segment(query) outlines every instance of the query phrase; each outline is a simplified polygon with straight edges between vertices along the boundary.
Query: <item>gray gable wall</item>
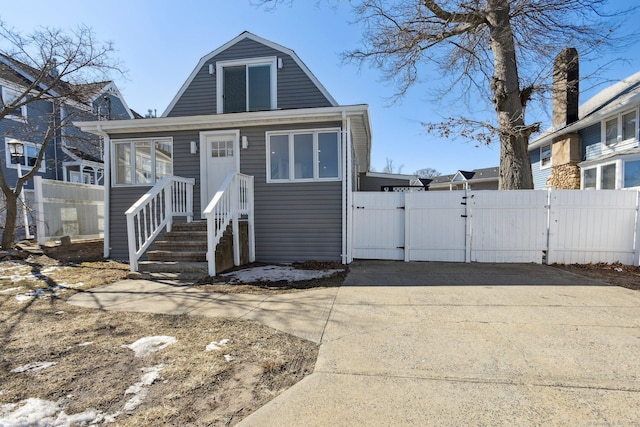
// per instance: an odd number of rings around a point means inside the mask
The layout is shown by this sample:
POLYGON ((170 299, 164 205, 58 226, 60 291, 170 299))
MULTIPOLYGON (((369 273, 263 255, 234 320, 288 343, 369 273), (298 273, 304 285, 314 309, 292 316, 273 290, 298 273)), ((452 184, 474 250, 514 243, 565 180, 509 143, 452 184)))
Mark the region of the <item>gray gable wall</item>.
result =
POLYGON ((245 38, 212 58, 202 66, 182 95, 168 114, 169 117, 211 114, 216 114, 217 109, 216 100, 216 76, 209 74, 209 64, 214 64, 218 61, 224 61, 276 56, 283 59, 283 68, 277 70, 277 105, 278 109, 321 107, 331 106, 331 102, 324 96, 320 90, 289 55, 257 42, 251 39, 245 38))

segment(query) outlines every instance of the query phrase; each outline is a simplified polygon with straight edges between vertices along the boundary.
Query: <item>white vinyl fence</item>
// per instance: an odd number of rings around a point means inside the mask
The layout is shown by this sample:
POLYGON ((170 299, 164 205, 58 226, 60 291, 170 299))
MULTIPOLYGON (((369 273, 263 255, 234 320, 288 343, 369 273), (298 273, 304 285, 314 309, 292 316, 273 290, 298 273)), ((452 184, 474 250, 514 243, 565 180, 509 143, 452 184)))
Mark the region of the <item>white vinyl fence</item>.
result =
POLYGON ((34 177, 35 197, 36 226, 38 243, 42 245, 48 240, 59 238, 63 236, 68 236, 74 239, 104 238, 104 186, 73 183, 42 179, 41 177, 34 177))
POLYGON ((353 219, 352 257, 363 259, 389 259, 411 261, 489 262, 521 262, 570 264, 575 263, 619 262, 630 265, 639 265, 639 220, 638 215, 640 192, 623 190, 581 191, 577 190, 525 190, 521 191, 467 191, 391 193, 377 192, 358 192, 354 194, 353 219))

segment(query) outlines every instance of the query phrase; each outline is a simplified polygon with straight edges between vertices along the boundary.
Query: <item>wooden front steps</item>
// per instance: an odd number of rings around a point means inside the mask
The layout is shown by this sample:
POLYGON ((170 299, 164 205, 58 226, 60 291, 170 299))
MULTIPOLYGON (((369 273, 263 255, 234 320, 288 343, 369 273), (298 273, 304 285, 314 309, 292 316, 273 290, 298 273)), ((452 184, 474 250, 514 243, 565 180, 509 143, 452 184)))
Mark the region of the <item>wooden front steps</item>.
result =
MULTIPOLYGON (((189 223, 174 223, 171 232, 164 233, 164 240, 155 241, 155 249, 146 253, 148 261, 139 261, 138 272, 133 272, 128 275, 129 278, 138 278, 164 280, 194 281, 208 275, 208 266, 206 261, 207 245, 207 229, 206 221, 197 221, 189 223)), ((232 226, 229 224, 215 250, 217 274, 234 267, 233 254, 233 243, 232 226)), ((241 263, 248 263, 248 242, 246 238, 247 222, 240 221, 241 263)))

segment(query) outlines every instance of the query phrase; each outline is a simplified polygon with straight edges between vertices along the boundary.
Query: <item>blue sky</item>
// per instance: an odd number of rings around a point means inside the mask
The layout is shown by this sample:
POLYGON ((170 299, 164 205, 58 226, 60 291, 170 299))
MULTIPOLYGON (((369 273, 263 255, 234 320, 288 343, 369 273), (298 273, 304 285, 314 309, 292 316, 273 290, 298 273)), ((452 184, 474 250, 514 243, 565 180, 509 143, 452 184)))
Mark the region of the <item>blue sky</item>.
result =
MULTIPOLYGON (((439 85, 438 75, 432 70, 423 69, 421 82, 413 87, 405 97, 395 102, 390 101, 395 89, 392 83, 383 80, 380 72, 373 68, 341 63, 340 53, 360 46, 362 26, 356 22, 347 2, 296 0, 271 12, 251 4, 249 0, 214 0, 167 2, 140 0, 112 0, 108 2, 63 0, 52 9, 50 1, 31 0, 28 8, 39 13, 26 13, 24 3, 18 2, 3 5, 0 18, 20 31, 28 33, 37 26, 51 26, 68 29, 83 23, 94 30, 98 39, 112 41, 117 51, 116 56, 127 70, 126 78, 113 76, 131 108, 144 115, 150 108, 161 114, 198 62, 200 58, 246 30, 294 50, 340 104, 369 104, 373 129, 372 166, 380 172, 390 158, 396 166, 403 165, 402 173, 412 173, 418 169, 432 167, 444 174, 499 165, 499 145, 477 147, 462 140, 441 139, 426 132, 420 122, 437 121, 469 109, 465 105, 434 101, 428 94, 439 85)), ((626 54, 631 61, 617 66, 603 77, 610 79, 621 79, 640 70, 640 48, 635 48, 626 54)), ((493 118, 495 113, 481 101, 471 100, 470 105, 478 106, 473 116, 493 118)), ((549 105, 545 110, 534 111, 537 119, 548 122, 549 105)), ((580 64, 585 72, 599 64, 580 64)), ((611 59, 606 56, 601 56, 600 64, 611 59)), ((629 21, 638 23, 639 14, 629 21)))

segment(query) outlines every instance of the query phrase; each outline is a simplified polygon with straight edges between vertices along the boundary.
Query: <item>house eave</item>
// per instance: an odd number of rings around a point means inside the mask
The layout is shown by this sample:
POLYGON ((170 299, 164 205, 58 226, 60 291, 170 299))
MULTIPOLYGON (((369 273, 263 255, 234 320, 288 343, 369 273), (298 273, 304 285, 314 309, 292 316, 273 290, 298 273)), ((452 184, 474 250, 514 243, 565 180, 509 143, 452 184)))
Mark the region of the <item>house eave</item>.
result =
POLYGON ((364 104, 346 106, 280 110, 238 113, 172 117, 164 117, 130 120, 90 121, 74 122, 82 131, 96 134, 102 136, 104 132, 110 135, 120 135, 130 133, 137 133, 160 132, 209 129, 208 130, 248 127, 270 125, 286 125, 302 123, 317 123, 329 121, 342 121, 344 114, 351 119, 354 136, 354 148, 358 157, 361 172, 368 170, 370 162, 371 140, 371 125, 368 106, 364 104))
POLYGON ((553 130, 542 135, 530 143, 528 147, 529 151, 536 149, 545 144, 551 143, 556 139, 570 133, 574 133, 582 129, 597 123, 612 115, 616 114, 633 107, 640 102, 640 92, 637 93, 611 105, 595 112, 569 125, 553 130))

